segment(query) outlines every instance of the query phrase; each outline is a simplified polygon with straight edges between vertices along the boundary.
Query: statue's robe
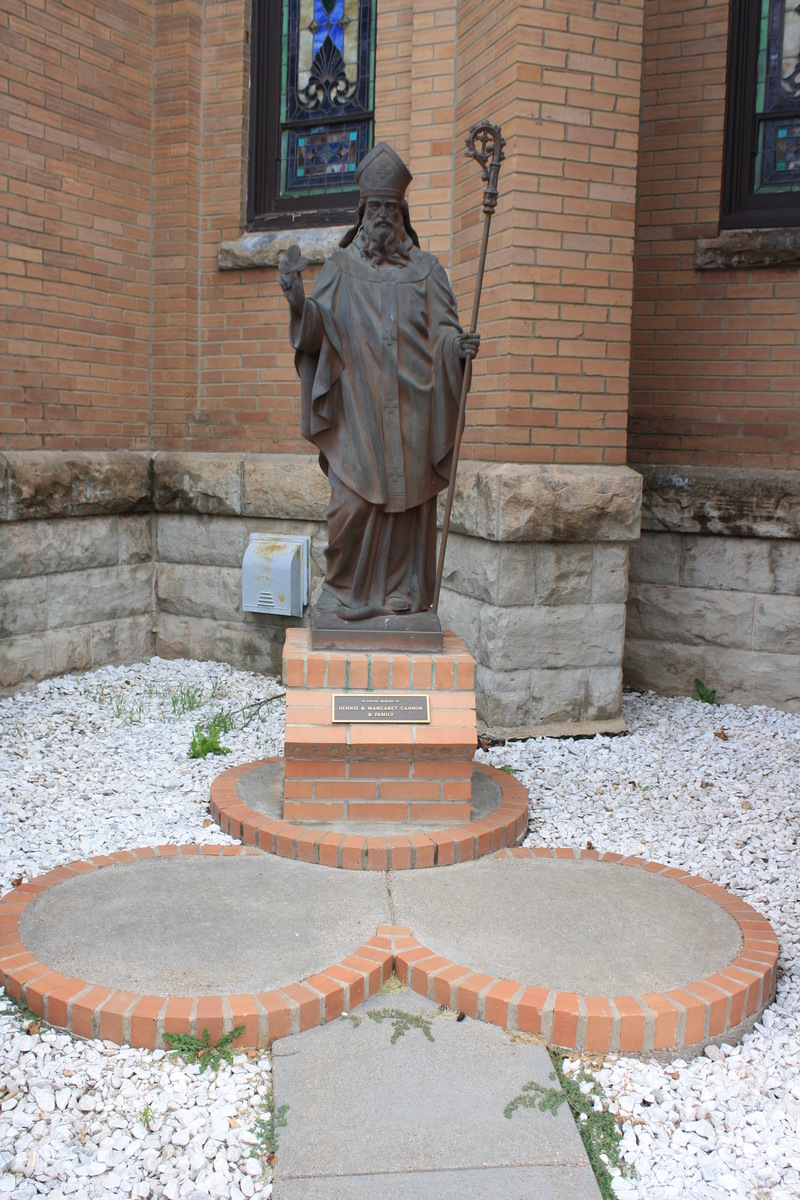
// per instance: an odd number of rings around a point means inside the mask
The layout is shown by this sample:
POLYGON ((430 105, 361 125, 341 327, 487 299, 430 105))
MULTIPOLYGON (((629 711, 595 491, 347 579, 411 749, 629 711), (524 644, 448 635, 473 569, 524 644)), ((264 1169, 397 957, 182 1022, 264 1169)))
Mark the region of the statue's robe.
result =
POLYGON ((357 611, 382 607, 387 597, 404 597, 414 612, 430 606, 435 576, 436 495, 448 485, 463 373, 459 349, 461 329, 446 273, 435 258, 408 243, 409 259, 401 265, 371 265, 361 253, 357 242, 333 255, 324 266, 300 319, 292 315, 291 335, 302 392, 302 435, 319 449, 320 464, 330 480, 329 539, 325 588, 343 604, 357 611))

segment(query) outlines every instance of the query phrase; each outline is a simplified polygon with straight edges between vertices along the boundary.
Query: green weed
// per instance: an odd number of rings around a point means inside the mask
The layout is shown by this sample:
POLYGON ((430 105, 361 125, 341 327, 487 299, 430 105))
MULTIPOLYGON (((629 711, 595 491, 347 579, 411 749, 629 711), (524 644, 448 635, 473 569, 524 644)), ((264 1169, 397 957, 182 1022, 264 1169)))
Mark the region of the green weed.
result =
POLYGON ((144 699, 129 699, 124 690, 120 688, 108 692, 101 686, 93 696, 99 706, 110 704, 113 715, 124 723, 132 724, 142 720, 144 713, 144 699))
POLYGON ((511 775, 515 775, 519 773, 519 769, 512 767, 508 765, 504 765, 499 769, 503 772, 511 775))
POLYGON ((698 699, 699 701, 713 705, 717 704, 715 689, 710 689, 700 678, 695 678, 694 683, 694 698, 698 699))
POLYGON ((232 1042, 244 1032, 246 1026, 242 1025, 221 1036, 217 1043, 211 1043, 208 1029, 204 1029, 202 1040, 190 1034, 164 1034, 164 1040, 168 1047, 188 1064, 199 1062, 201 1074, 209 1067, 216 1072, 223 1060, 232 1065, 232 1042))
POLYGON ((265 1159, 268 1165, 273 1165, 278 1146, 278 1130, 287 1126, 286 1114, 289 1110, 289 1105, 282 1105, 275 1110, 273 1095, 270 1091, 262 1106, 264 1115, 257 1118, 252 1132, 257 1139, 257 1145, 250 1150, 251 1157, 265 1159))
POLYGON ((409 1029, 418 1028, 430 1042, 435 1041, 431 1029, 431 1019, 420 1014, 413 1014, 395 1009, 383 1009, 381 1010, 371 1010, 366 1014, 369 1018, 379 1023, 386 1019, 392 1020, 393 1026, 393 1031, 390 1044, 394 1045, 409 1029))
POLYGON ((189 758, 205 758, 208 754, 225 755, 231 753, 230 749, 221 745, 220 736, 224 732, 223 725, 218 719, 222 714, 218 714, 209 722, 208 733, 204 732, 200 723, 195 725, 195 732, 190 745, 189 758))
POLYGON ((622 1134, 614 1117, 603 1105, 601 1091, 596 1081, 581 1068, 576 1074, 567 1074, 563 1068, 567 1054, 553 1048, 548 1049, 555 1070, 549 1075, 554 1085, 548 1088, 533 1081, 523 1086, 522 1093, 509 1102, 503 1113, 509 1119, 520 1108, 536 1108, 556 1114, 561 1104, 566 1102, 574 1118, 598 1184, 603 1200, 615 1200, 610 1168, 619 1168, 624 1175, 630 1173, 630 1169, 619 1160, 619 1150, 622 1134), (585 1095, 581 1089, 581 1083, 590 1083, 591 1087, 585 1095))
MULTIPOLYGON (((538 1108, 542 1111, 548 1111, 555 1114, 560 1106, 567 1098, 563 1091, 557 1087, 545 1087, 537 1082, 532 1081, 522 1086, 522 1092, 506 1105, 504 1112, 505 1117, 510 1119, 519 1108, 538 1108)), ((557 1081, 557 1075, 553 1071, 549 1076, 552 1081, 557 1081)))
POLYGON ((12 1015, 18 1018, 24 1026, 34 1025, 37 1027, 44 1023, 42 1017, 37 1014, 32 1010, 22 1000, 17 1000, 5 991, 0 991, 0 1000, 4 1001, 6 1006, 4 1012, 8 1015, 12 1015))
POLYGON ((231 709, 219 710, 212 718, 212 722, 222 733, 226 733, 234 729, 236 725, 236 717, 232 710, 231 709))
POLYGON ((155 1117, 155 1113, 150 1104, 146 1103, 139 1113, 139 1120, 142 1125, 149 1129, 155 1117))

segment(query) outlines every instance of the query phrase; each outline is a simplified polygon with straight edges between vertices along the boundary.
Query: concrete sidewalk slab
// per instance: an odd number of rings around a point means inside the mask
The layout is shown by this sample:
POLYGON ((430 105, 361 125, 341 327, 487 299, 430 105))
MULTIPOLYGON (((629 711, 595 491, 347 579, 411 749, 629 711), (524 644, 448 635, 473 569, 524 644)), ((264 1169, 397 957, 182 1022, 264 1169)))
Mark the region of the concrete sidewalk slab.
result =
POLYGON ((358 1200, 386 1196, 432 1200, 471 1196, 487 1200, 598 1200, 599 1190, 568 1107, 563 1102, 555 1114, 522 1107, 506 1118, 504 1110, 530 1080, 547 1088, 555 1086, 551 1061, 543 1046, 468 1019, 460 1021, 409 990, 384 989, 349 1017, 279 1042, 273 1048, 274 1096, 276 1108, 287 1104, 286 1125, 280 1132, 272 1200, 358 1200), (397 1028, 393 1013, 410 1014, 413 1020, 426 1020, 431 1040, 413 1023, 391 1043, 397 1028))
POLYGON ((718 971, 735 959, 742 946, 741 928, 731 915, 702 895, 670 878, 608 862, 555 858, 488 858, 435 871, 391 873, 390 880, 394 920, 410 927, 420 942, 455 962, 495 976, 578 994, 641 994, 675 988, 718 971))
POLYGON ((390 920, 385 875, 341 871, 256 853, 246 857, 150 858, 93 871, 64 882, 37 897, 27 908, 20 923, 20 934, 29 952, 57 972, 111 988, 163 996, 218 993, 256 993, 295 982, 343 958, 374 935, 377 926, 390 920))
POLYGON ((356 1176, 306 1178, 284 1181, 273 1186, 272 1200, 385 1200, 388 1196, 393 1200, 518 1200, 597 1200, 600 1194, 588 1163, 584 1167, 539 1165, 535 1168, 498 1166, 477 1169, 410 1171, 403 1173, 373 1173, 356 1176))

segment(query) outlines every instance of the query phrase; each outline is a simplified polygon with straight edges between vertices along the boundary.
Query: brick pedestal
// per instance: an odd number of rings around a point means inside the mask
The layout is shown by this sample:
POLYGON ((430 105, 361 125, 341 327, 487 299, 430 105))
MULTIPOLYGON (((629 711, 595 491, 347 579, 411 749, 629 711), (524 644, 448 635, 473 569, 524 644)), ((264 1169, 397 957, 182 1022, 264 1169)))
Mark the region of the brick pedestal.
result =
POLYGON ((474 684, 474 661, 461 641, 452 633, 444 633, 444 649, 437 653, 312 651, 308 629, 287 629, 282 673, 286 688, 286 722, 284 819, 318 823, 326 820, 469 821, 472 761, 477 742, 474 684), (343 693, 358 694, 380 693, 425 694, 429 697, 430 724, 332 723, 332 696, 343 693))

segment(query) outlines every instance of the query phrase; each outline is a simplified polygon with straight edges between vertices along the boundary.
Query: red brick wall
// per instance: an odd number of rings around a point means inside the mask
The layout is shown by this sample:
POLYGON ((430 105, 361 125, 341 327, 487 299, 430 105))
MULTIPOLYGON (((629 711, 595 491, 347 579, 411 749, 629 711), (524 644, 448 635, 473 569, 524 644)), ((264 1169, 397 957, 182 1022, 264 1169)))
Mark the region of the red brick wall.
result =
MULTIPOLYGON (((467 447, 476 457, 526 461, 617 464, 625 461, 635 185, 639 104, 642 21, 641 0, 584 5, 571 0, 504 0, 499 5, 480 0, 462 0, 458 7, 457 129, 464 129, 484 114, 502 122, 508 145, 482 315, 484 351, 477 361, 467 447)), ((457 169, 453 274, 461 294, 467 295, 479 238, 478 184, 475 168, 466 162, 457 169)))
MULTIPOLYGON (((247 130, 249 51, 243 32, 249 27, 249 5, 243 0, 224 0, 207 6, 203 38, 203 80, 200 312, 199 376, 195 400, 185 425, 162 443, 166 447, 198 450, 314 452, 299 434, 299 388, 288 338, 288 308, 278 285, 277 268, 219 272, 216 255, 221 241, 235 239, 243 232, 247 130)), ((401 153, 409 153, 411 97, 411 2, 384 0, 378 6, 378 87, 376 93, 376 138, 396 142, 401 153)), ((305 289, 310 292, 319 268, 310 267, 304 274, 305 289)))
MULTIPOLYGON (((26 62, 28 91, 6 96, 10 136, 23 140, 26 154, 11 213, 31 213, 26 225, 14 225, 12 315, 14 379, 0 421, 6 445, 143 446, 195 449, 307 450, 299 436, 298 389, 276 268, 221 273, 216 267, 219 244, 243 232, 248 92, 249 0, 181 0, 123 4, 107 19, 102 7, 73 9, 64 1, 8 19, 11 59, 26 62)), ((579 0, 462 0, 458 7, 431 0, 378 0, 376 136, 394 142, 415 173, 409 200, 422 243, 450 266, 463 320, 468 321, 482 220, 480 171, 460 156, 465 130, 481 116, 501 121, 509 144, 490 250, 481 320, 484 346, 476 367, 464 453, 486 459, 614 463, 625 459, 641 25, 641 0, 618 0, 588 8, 579 0)))
MULTIPOLYGON (((375 94, 375 111, 377 140, 385 139, 390 142, 407 164, 411 161, 412 96, 412 60, 414 41, 415 0, 397 0, 390 4, 379 1, 376 46, 376 78, 379 82, 375 94)), ((415 141, 422 131, 415 128, 415 141)))
MULTIPOLYGON (((299 434, 299 399, 292 352, 288 344, 288 310, 279 287, 276 268, 218 272, 217 255, 220 241, 237 239, 244 230, 249 62, 249 3, 243 0, 220 1, 206 6, 203 45, 202 195, 201 202, 198 385, 188 422, 171 445, 196 450, 267 450, 296 451, 303 448, 299 434)), ((315 271, 306 272, 307 289, 315 271)))
POLYGON ((203 0, 157 0, 154 47, 153 128, 153 165, 152 350, 152 392, 151 435, 153 448, 181 445, 196 402, 199 370, 198 356, 200 280, 198 266, 202 191, 203 187, 201 135, 203 80, 203 0))
POLYGON ((692 259, 696 238, 717 236, 722 172, 728 5, 718 0, 688 5, 676 0, 647 0, 645 65, 639 181, 629 461, 782 468, 800 467, 800 285, 797 267, 694 271, 692 259))
POLYGON ((152 0, 118 0, 111 6, 56 0, 37 6, 9 0, 0 11, 0 159, 0 448, 148 446, 149 335, 151 231, 152 0))

